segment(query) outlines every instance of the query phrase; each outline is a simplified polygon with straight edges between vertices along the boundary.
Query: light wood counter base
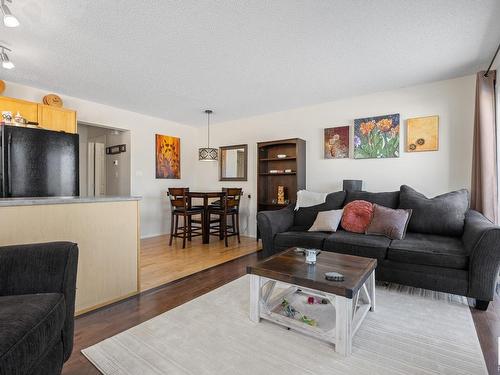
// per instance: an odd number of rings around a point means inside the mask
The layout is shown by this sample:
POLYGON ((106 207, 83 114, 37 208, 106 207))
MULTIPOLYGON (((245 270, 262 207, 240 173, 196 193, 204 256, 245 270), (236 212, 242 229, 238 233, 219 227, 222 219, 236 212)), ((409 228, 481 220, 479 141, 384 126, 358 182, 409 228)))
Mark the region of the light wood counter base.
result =
POLYGON ((80 314, 138 293, 140 289, 138 274, 139 260, 139 249, 138 218, 139 202, 135 200, 122 201, 44 205, 0 207, 0 246, 18 244, 60 241, 77 242, 79 250, 76 302, 76 315, 80 314))

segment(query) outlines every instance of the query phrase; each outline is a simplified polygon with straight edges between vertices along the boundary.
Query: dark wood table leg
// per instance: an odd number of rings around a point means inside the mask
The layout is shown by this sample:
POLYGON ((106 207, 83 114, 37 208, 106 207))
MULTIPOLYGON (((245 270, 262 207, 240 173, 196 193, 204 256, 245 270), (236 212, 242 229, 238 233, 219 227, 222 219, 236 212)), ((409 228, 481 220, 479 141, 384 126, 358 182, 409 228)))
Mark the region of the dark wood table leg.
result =
POLYGON ((204 229, 203 240, 203 244, 207 244, 209 243, 210 233, 210 217, 208 207, 208 196, 204 196, 203 199, 204 215, 202 226, 203 224, 204 229))

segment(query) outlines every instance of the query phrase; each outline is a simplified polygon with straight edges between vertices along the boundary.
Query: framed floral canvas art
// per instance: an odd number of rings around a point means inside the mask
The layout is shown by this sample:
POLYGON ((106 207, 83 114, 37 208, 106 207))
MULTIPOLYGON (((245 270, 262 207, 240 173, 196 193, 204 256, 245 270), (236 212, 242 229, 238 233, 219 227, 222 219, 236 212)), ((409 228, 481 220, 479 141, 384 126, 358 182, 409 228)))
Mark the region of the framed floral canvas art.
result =
POLYGON ((364 118, 354 120, 354 159, 379 158, 395 158, 399 157, 400 131, 400 114, 391 114, 389 115, 364 118))
POLYGON ((161 179, 180 179, 180 138, 156 134, 156 178, 161 179))
POLYGON ((437 151, 439 147, 439 116, 426 116, 428 117, 412 118, 407 120, 406 145, 406 151, 409 152, 432 151, 437 151))
POLYGON ((340 126, 336 127, 328 128, 324 129, 324 158, 326 159, 349 158, 349 144, 350 126, 340 126))

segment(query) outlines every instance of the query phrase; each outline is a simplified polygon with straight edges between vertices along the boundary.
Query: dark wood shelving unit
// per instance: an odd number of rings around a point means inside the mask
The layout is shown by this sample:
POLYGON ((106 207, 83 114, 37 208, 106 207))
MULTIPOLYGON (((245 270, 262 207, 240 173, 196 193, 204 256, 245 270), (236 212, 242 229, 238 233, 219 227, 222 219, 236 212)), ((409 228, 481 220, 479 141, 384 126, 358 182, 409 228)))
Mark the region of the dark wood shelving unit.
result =
POLYGON ((284 158, 271 157, 273 158, 266 158, 258 159, 261 161, 273 161, 290 160, 294 160, 296 159, 295 155, 294 157, 288 157, 288 156, 284 158))
POLYGON ((284 173, 259 173, 260 176, 277 176, 292 175, 296 175, 296 172, 286 172, 284 173))
POLYGON ((293 205, 296 201, 296 194, 298 190, 306 188, 306 141, 295 137, 294 139, 290 139, 262 142, 258 142, 257 162, 258 166, 257 175, 257 211, 282 209, 288 205, 273 203, 273 199, 277 199, 278 186, 285 186, 289 203, 293 205), (284 173, 269 173, 270 170, 284 170, 289 168, 292 172, 284 173), (278 154, 286 154, 285 158, 277 158, 278 154))

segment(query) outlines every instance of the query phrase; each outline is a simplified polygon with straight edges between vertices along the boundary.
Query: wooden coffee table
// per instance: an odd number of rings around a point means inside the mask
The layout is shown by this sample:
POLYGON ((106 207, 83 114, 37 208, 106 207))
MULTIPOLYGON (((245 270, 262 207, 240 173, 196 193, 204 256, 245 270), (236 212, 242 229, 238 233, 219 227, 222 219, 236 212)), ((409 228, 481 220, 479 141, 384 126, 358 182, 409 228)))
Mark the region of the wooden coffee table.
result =
POLYGON ((352 353, 352 339, 368 312, 375 310, 375 270, 377 263, 376 259, 366 258, 323 251, 318 255, 316 265, 306 264, 304 255, 291 248, 247 268, 250 278, 250 319, 255 322, 265 319, 295 330, 327 341, 335 345, 335 351, 346 356, 352 353), (294 317, 286 316, 282 305, 284 300, 304 315, 315 319, 317 325, 310 325, 294 317), (338 282, 325 280, 324 273, 334 271, 344 275, 344 281, 338 282), (286 289, 275 293, 276 281, 288 284, 286 289), (323 304, 307 304, 307 300, 311 295, 317 301, 324 299, 323 304))

